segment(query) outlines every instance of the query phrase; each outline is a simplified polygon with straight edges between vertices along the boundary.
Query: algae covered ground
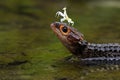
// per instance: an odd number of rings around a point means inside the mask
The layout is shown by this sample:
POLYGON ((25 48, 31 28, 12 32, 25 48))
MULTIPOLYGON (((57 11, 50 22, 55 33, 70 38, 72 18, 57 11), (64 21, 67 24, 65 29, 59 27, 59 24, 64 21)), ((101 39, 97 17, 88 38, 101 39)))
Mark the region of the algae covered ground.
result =
POLYGON ((118 1, 108 2, 101 1, 99 2, 95 0, 86 1, 80 0, 46 0, 47 1, 41 0, 1 0, 0 3, 0 80, 119 80, 120 78, 120 71, 117 65, 113 66, 104 67, 102 66, 88 66, 80 64, 79 61, 65 61, 66 57, 71 55, 71 54, 60 42, 54 34, 50 28, 50 24, 53 22, 58 21, 60 19, 55 17, 55 13, 59 10, 60 10, 65 6, 67 6, 67 10, 69 15, 73 20, 75 23, 74 27, 78 29, 80 32, 84 34, 86 40, 90 42, 101 43, 117 42, 120 43, 120 5, 119 7, 120 2, 118 1))

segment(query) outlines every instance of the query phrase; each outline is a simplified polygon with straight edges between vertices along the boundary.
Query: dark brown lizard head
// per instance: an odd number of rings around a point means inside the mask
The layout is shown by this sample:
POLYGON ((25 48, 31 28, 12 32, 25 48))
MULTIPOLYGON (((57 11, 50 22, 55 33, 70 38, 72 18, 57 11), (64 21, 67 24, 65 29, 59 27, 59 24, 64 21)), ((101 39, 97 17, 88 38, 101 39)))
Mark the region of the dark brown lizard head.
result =
POLYGON ((85 47, 87 43, 83 38, 83 34, 79 32, 74 28, 70 26, 65 23, 57 22, 55 22, 51 24, 51 27, 54 32, 60 40, 64 45, 65 46, 74 54, 76 55, 82 53, 81 50, 82 49, 84 49, 84 47, 85 47), (78 49, 79 47, 80 49, 78 49))

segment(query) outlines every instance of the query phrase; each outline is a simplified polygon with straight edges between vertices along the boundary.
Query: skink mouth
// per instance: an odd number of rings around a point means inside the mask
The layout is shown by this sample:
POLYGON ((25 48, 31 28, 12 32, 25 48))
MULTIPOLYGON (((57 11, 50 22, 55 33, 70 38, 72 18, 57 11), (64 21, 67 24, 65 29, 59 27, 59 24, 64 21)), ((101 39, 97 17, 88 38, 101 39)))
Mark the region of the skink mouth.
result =
POLYGON ((53 27, 55 27, 54 23, 53 22, 50 26, 53 30, 53 27))
POLYGON ((53 22, 50 26, 53 31, 56 32, 56 28, 54 23, 53 22))
POLYGON ((50 24, 50 26, 51 28, 55 34, 59 34, 56 32, 58 32, 57 27, 56 29, 55 23, 54 23, 50 24))

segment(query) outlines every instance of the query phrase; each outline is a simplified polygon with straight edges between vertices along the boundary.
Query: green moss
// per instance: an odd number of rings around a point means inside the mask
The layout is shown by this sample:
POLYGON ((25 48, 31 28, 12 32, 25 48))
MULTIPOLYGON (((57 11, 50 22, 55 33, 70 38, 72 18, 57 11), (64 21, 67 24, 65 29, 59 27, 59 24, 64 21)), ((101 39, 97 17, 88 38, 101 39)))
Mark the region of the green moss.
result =
POLYGON ((65 61, 65 57, 70 56, 71 54, 60 42, 49 27, 52 22, 57 21, 59 20, 54 18, 54 16, 56 12, 68 4, 69 4, 68 9, 68 13, 71 18, 75 21, 75 25, 74 27, 76 28, 84 34, 86 39, 90 42, 101 42, 99 43, 106 42, 120 42, 120 35, 119 37, 120 31, 120 14, 120 10, 119 8, 111 7, 97 7, 89 6, 85 2, 80 5, 80 4, 73 1, 70 3, 72 1, 55 1, 31 0, 1 0, 0 5, 1 5, 0 9, 0 79, 5 80, 11 79, 12 80, 17 80, 19 79, 24 80, 28 79, 33 80, 60 80, 64 79, 71 80, 82 80, 80 79, 89 80, 103 80, 112 79, 119 80, 120 73, 119 70, 108 70, 100 72, 101 71, 96 71, 97 68, 101 68, 102 67, 94 66, 88 66, 82 65, 77 62, 65 61), (9 65, 9 64, 17 62, 25 62, 23 61, 27 61, 29 62, 19 65, 13 65, 15 64, 9 65), (90 72, 91 70, 95 70, 94 72, 90 72))

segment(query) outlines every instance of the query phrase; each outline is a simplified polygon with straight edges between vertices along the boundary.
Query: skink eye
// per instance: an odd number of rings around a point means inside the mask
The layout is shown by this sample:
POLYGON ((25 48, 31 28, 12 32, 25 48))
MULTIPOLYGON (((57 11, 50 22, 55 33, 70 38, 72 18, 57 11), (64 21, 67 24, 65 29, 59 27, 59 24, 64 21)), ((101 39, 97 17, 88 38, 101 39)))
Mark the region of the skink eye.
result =
POLYGON ((61 25, 60 28, 61 33, 64 35, 69 35, 67 34, 71 31, 70 30, 68 27, 61 25))
POLYGON ((68 30, 68 28, 64 26, 62 29, 62 30, 65 34, 68 30))

